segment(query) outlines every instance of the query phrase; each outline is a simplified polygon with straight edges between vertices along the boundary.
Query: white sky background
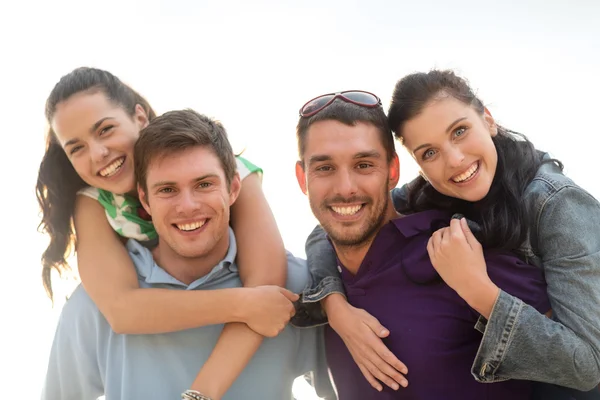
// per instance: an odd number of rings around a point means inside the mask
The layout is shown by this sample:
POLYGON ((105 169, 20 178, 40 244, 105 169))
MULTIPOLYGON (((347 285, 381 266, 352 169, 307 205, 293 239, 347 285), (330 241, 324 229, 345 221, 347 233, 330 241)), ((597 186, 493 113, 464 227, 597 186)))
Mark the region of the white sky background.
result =
MULTIPOLYGON (((434 67, 453 68, 468 78, 499 123, 528 135, 538 148, 547 150, 565 163, 567 174, 598 198, 600 187, 597 177, 598 95, 600 91, 600 3, 592 0, 558 1, 403 1, 231 1, 213 2, 172 0, 83 2, 56 0, 0 2, 0 116, 2 135, 0 162, 4 192, 0 205, 3 281, 0 285, 0 397, 14 398, 23 393, 35 397, 40 390, 60 304, 52 309, 41 286, 39 259, 46 241, 35 229, 39 220, 33 187, 44 146, 45 122, 43 113, 45 99, 59 78, 78 66, 94 66, 109 70, 143 94, 159 113, 178 108, 191 108, 222 120, 237 151, 246 148, 245 156, 264 168, 264 187, 288 249, 303 257, 305 238, 315 224, 306 199, 297 186, 293 168, 297 158, 295 134, 298 107, 318 94, 347 89, 365 89, 380 95, 386 109, 395 82, 405 74, 434 67)), ((400 151, 403 184, 417 174, 414 163, 404 151, 400 151)), ((73 286, 68 285, 58 292, 63 298, 73 286)))

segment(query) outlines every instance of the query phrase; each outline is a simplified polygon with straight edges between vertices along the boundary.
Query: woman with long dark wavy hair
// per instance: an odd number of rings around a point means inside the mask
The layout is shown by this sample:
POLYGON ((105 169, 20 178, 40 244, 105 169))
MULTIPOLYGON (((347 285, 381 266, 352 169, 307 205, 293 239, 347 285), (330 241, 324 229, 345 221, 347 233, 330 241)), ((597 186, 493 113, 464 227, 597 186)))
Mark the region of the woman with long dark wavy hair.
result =
MULTIPOLYGON (((451 225, 432 234, 428 247, 431 262, 444 282, 457 292, 473 309, 483 310, 476 328, 482 332, 482 341, 471 371, 477 381, 486 383, 509 379, 518 379, 549 383, 554 385, 538 385, 536 397, 540 399, 597 398, 596 388, 600 379, 600 202, 562 173, 562 164, 539 150, 524 136, 498 125, 465 80, 450 71, 434 70, 406 76, 396 84, 388 114, 390 128, 420 167, 420 177, 391 193, 396 209, 404 215, 435 208, 461 214, 474 223, 472 229, 484 248, 506 249, 515 252, 527 262, 543 269, 552 308, 551 318, 498 288, 488 276, 481 252, 468 246, 464 235, 456 234, 451 225)), ((342 295, 343 287, 331 254, 333 250, 317 228, 307 242, 308 261, 319 296, 308 290, 312 302, 330 297, 322 303, 332 327, 344 340, 357 363, 370 372, 364 376, 370 381, 390 382, 390 367, 398 364, 398 359, 389 353, 380 339, 388 334, 383 326, 371 316, 347 303, 342 295)), ((398 370, 392 373, 398 380, 398 370)))

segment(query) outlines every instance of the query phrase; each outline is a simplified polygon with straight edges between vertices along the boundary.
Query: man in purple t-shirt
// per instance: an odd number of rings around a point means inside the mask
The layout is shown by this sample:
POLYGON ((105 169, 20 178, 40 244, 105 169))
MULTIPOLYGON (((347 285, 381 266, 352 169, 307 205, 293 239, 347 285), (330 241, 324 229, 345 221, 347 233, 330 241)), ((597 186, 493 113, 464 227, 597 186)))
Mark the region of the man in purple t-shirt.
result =
MULTIPOLYGON (((403 216, 395 212, 389 191, 397 185, 399 178, 399 163, 385 115, 376 96, 366 92, 350 91, 320 96, 310 101, 301 109, 297 130, 300 159, 295 169, 300 188, 308 196, 311 208, 333 245, 349 303, 370 313, 389 329, 390 335, 383 340, 391 352, 408 366, 409 385, 396 390, 386 387, 379 393, 370 386, 339 336, 329 327, 326 332, 327 358, 341 400, 380 398, 422 400, 454 399, 525 400, 531 398, 531 382, 513 380, 491 384, 477 383, 470 373, 472 361, 477 353, 482 333, 474 328, 485 311, 473 308, 442 280, 432 265, 427 250, 428 241, 434 231, 450 225, 452 215, 441 211, 429 211, 403 216)), ((550 309, 541 270, 525 263, 512 254, 498 251, 484 251, 489 276, 497 286, 544 312, 550 309)), ((473 244, 475 239, 462 222, 453 222, 451 229, 459 229, 473 244)))

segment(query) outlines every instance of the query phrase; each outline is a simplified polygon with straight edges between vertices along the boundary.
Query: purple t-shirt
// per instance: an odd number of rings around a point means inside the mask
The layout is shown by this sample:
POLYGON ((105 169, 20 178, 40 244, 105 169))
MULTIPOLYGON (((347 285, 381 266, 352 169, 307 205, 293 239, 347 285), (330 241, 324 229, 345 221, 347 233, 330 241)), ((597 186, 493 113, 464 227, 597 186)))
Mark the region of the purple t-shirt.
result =
MULTIPOLYGON (((523 400, 531 398, 531 382, 512 380, 496 383, 478 383, 471 374, 471 367, 483 335, 474 328, 479 316, 457 293, 444 283, 431 264, 426 248, 427 242, 434 231, 449 224, 451 214, 433 210, 398 218, 385 225, 377 235, 355 276, 339 264, 349 303, 368 312, 377 318, 391 333, 383 342, 409 369, 407 376, 409 386, 395 391, 385 386, 383 392, 378 392, 370 386, 356 365, 340 337, 329 326, 326 331, 326 347, 328 363, 341 400, 388 399, 420 400, 523 400)), ((492 281, 506 292, 521 299, 543 313, 550 309, 542 270, 524 262, 511 253, 503 251, 484 250, 488 273, 492 281)))

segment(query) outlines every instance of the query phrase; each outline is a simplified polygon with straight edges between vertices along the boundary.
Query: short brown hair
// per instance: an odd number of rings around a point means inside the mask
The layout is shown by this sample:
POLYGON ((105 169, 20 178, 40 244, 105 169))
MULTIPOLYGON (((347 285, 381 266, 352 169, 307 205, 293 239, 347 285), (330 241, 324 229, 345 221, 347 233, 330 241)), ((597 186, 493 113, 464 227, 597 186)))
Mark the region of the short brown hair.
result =
POLYGON ((349 126, 353 126, 360 122, 371 124, 377 128, 380 134, 381 143, 386 151, 387 161, 390 162, 393 158, 395 154, 395 148, 394 139, 388 123, 387 118, 381 106, 375 107, 365 107, 346 102, 340 99, 335 99, 334 102, 316 114, 308 118, 300 117, 296 131, 298 144, 299 158, 304 168, 304 153, 306 149, 306 135, 311 125, 317 122, 327 120, 334 120, 340 122, 349 126))
POLYGON ((149 165, 154 161, 197 146, 203 146, 210 147, 219 158, 228 185, 230 185, 236 172, 236 164, 234 154, 226 132, 221 123, 194 111, 188 109, 168 112, 156 118, 146 127, 140 131, 140 137, 134 146, 134 161, 136 181, 146 193, 147 189, 147 173, 149 165))

